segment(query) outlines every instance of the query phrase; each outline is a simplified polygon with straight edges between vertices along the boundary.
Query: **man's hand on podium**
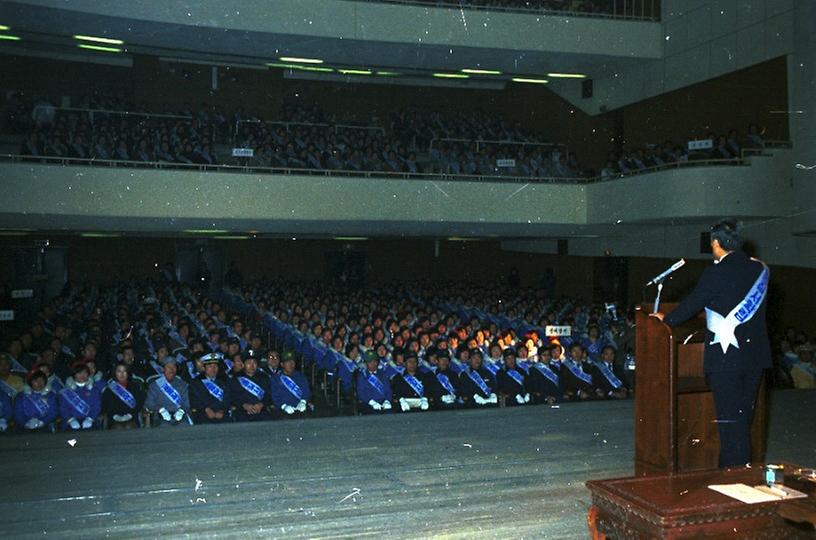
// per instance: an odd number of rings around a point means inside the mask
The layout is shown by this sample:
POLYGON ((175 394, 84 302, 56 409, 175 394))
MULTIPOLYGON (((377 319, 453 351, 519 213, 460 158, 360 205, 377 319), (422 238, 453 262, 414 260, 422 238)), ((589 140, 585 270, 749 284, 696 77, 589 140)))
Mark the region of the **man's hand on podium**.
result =
POLYGON ((651 317, 656 318, 662 322, 664 320, 665 314, 661 312, 655 312, 648 315, 651 317))

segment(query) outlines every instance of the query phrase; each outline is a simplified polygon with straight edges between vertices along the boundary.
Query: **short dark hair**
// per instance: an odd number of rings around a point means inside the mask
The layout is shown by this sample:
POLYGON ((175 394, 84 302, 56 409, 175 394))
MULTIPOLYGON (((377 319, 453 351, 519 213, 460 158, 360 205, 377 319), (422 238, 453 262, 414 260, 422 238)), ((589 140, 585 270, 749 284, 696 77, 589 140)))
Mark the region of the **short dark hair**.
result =
POLYGON ((741 237, 742 227, 741 223, 733 219, 723 219, 712 225, 710 236, 711 240, 717 240, 720 246, 727 251, 733 251, 739 249, 742 241, 741 237))

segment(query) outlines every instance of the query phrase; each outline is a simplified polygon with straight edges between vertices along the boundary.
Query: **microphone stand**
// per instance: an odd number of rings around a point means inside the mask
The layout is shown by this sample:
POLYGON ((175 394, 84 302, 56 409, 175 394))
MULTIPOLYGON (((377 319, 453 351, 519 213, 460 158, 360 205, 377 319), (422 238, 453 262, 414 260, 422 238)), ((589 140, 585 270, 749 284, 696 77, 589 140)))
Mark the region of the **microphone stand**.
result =
POLYGON ((654 302, 653 313, 657 313, 659 311, 659 307, 661 294, 663 287, 665 278, 657 281, 657 292, 656 297, 654 302))

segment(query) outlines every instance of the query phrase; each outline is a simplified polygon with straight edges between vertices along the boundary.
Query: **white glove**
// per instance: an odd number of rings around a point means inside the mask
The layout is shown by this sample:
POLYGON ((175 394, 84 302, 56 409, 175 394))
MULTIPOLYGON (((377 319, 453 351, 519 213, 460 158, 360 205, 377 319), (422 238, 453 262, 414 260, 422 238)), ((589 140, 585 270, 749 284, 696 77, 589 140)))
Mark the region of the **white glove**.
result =
POLYGON ((26 422, 25 427, 29 429, 37 429, 43 426, 44 424, 40 419, 36 418, 31 418, 26 422))
POLYGON ((166 409, 162 407, 159 411, 158 411, 161 417, 167 422, 171 422, 172 418, 170 414, 166 409))
POLYGON ((447 394, 449 395, 445 395, 441 396, 441 398, 442 402, 446 404, 450 404, 454 403, 456 397, 452 394, 447 394))
POLYGON ((183 409, 179 408, 175 413, 173 417, 174 418, 176 422, 180 422, 184 417, 185 416, 185 412, 183 409))
POLYGON ((0 432, 5 432, 7 429, 7 420, 4 418, 0 418, 0 432))
POLYGON ((497 402, 497 397, 495 393, 491 393, 488 399, 484 401, 487 403, 488 402, 494 404, 498 403, 497 402))
POLYGON ((429 405, 428 401, 426 397, 422 397, 420 401, 420 406, 421 410, 428 410, 429 406, 429 405))
POLYGON ((282 408, 285 413, 290 415, 294 413, 295 412, 295 408, 289 405, 284 405, 282 408))
POLYGON ((408 403, 405 398, 400 398, 399 402, 401 410, 404 412, 408 412, 410 409, 410 407, 408 403))
POLYGON ((381 405, 383 410, 391 410, 392 408, 391 402, 386 400, 381 405))
POLYGON ((519 394, 516 394, 515 399, 518 404, 521 405, 525 404, 525 401, 523 396, 519 394))
POLYGON ((93 425, 93 421, 94 420, 89 417, 87 417, 83 420, 82 424, 82 428, 84 429, 88 429, 92 427, 93 425))
POLYGON ((79 430, 81 428, 80 424, 77 420, 77 419, 72 417, 67 422, 71 428, 75 430, 79 430))
POLYGON ((378 411, 382 410, 382 406, 374 400, 373 399, 368 402, 368 404, 373 410, 378 411))
MULTIPOLYGON (((132 415, 130 413, 123 415, 119 415, 119 419, 116 421, 123 422, 127 422, 131 420, 132 420, 132 415)), ((114 419, 116 420, 116 418, 114 415, 114 419)))
POLYGON ((296 409, 300 412, 305 412, 307 403, 306 402, 305 400, 300 400, 300 401, 296 407, 296 409))
POLYGON ((526 393, 524 397, 524 401, 525 403, 529 403, 531 399, 531 397, 529 393, 526 393))
POLYGON ((480 394, 475 394, 474 397, 474 401, 479 405, 484 405, 486 402, 487 401, 483 398, 482 398, 480 394))

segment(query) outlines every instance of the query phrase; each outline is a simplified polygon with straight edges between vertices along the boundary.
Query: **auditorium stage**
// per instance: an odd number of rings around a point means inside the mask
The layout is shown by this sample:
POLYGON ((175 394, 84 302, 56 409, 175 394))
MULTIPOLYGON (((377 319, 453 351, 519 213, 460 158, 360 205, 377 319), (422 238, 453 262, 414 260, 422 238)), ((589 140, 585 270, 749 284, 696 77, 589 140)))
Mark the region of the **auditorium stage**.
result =
MULTIPOLYGON (((32 537, 121 538, 189 537, 382 538, 586 538, 585 514, 590 502, 584 483, 587 479, 631 475, 633 450, 633 401, 566 404, 561 406, 365 417, 342 417, 280 422, 118 432, 0 437, 0 537, 32 537)), ((813 431, 812 411, 816 410, 816 392, 781 391, 774 393, 771 404, 769 459, 816 465, 816 435, 813 431)))

